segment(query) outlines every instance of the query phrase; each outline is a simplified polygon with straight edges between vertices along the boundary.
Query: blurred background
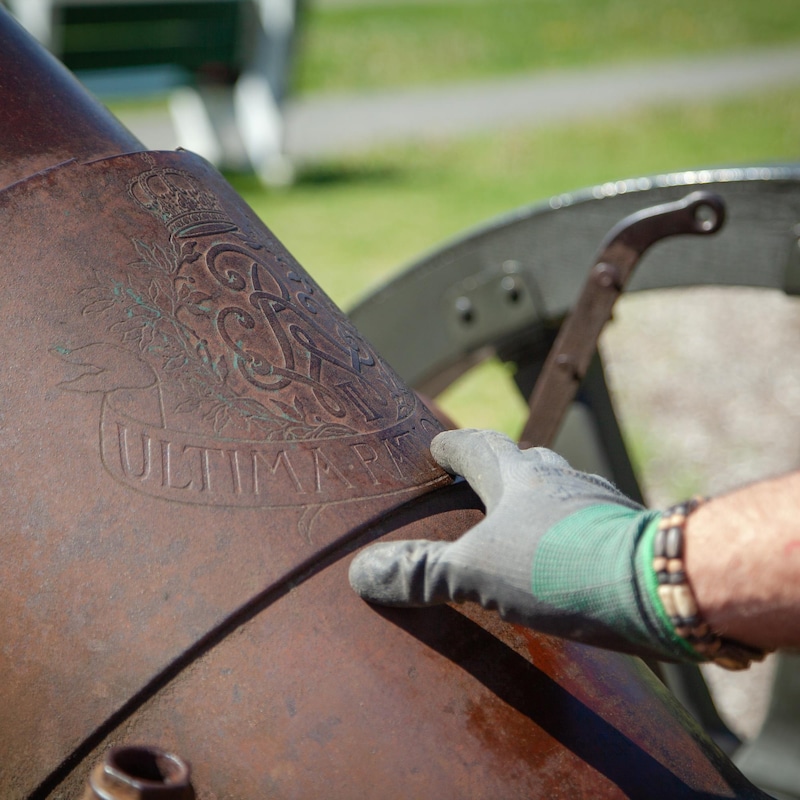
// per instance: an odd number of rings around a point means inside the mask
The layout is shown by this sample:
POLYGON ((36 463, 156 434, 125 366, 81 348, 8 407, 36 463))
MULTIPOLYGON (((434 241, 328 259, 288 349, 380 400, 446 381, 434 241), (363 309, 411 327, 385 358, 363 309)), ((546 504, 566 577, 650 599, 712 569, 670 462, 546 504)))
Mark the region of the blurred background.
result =
MULTIPOLYGON (((621 179, 695 168, 800 162, 800 6, 796 0, 675 0, 655 4, 637 0, 264 0, 216 2, 5 1, 151 149, 187 147, 218 163, 237 190, 325 290, 345 309, 430 249, 491 218, 564 192, 621 179), (110 33, 105 13, 119 23, 110 33)), ((717 493, 752 479, 798 467, 800 456, 800 317, 797 300, 774 291, 694 289, 623 298, 601 344, 627 442, 651 505, 667 504, 693 493, 717 493)), ((503 367, 491 360, 449 388, 439 401, 462 424, 518 433, 526 412, 503 367)), ((763 715, 769 663, 724 698, 723 713, 737 734, 752 737, 763 715)))

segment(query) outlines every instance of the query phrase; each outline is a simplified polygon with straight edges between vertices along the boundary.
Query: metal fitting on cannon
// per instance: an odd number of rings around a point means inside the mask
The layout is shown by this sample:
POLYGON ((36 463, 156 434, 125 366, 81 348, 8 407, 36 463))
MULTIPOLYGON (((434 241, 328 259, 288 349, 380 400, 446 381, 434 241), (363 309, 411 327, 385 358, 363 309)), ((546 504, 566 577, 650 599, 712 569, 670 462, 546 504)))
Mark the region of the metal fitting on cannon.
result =
POLYGON ((123 746, 109 749, 101 762, 96 765, 90 774, 82 800, 194 800, 195 795, 190 780, 190 766, 178 756, 150 746, 123 746))

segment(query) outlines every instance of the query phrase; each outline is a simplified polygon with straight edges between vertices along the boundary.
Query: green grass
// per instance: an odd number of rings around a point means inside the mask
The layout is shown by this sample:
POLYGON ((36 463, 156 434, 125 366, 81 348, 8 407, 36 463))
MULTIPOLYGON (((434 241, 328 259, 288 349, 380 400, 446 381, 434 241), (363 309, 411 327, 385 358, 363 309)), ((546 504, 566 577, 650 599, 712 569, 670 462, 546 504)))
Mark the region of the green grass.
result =
POLYGON ((309 3, 302 25, 294 87, 300 92, 383 88, 481 78, 547 69, 695 54, 784 43, 800 39, 800 8, 796 0, 671 0, 667 4, 633 0, 493 0, 404 2, 351 5, 309 3))
POLYGON ((514 208, 546 199, 550 195, 610 180, 689 168, 775 161, 797 161, 800 151, 800 81, 798 87, 718 104, 666 107, 607 120, 565 127, 509 131, 454 142, 386 148, 316 166, 301 173, 298 185, 283 191, 262 191, 253 179, 232 179, 247 201, 339 304, 346 307, 371 287, 426 250, 469 227, 514 208))
POLYGON ((449 386, 436 399, 437 404, 461 427, 497 430, 517 439, 528 416, 528 406, 514 384, 510 365, 491 358, 472 369, 449 386))
MULTIPOLYGON (((444 144, 387 148, 323 165, 301 174, 297 185, 284 191, 264 192, 251 180, 233 181, 240 193, 336 302, 345 308, 425 251, 472 226, 517 207, 544 200, 551 195, 610 180, 697 167, 797 161, 800 154, 800 82, 797 87, 712 105, 664 107, 591 124, 505 132, 444 144)), ((516 432, 525 412, 509 391, 502 403, 488 399, 490 387, 509 378, 499 366, 492 364, 448 390, 444 406, 460 423, 516 432)))

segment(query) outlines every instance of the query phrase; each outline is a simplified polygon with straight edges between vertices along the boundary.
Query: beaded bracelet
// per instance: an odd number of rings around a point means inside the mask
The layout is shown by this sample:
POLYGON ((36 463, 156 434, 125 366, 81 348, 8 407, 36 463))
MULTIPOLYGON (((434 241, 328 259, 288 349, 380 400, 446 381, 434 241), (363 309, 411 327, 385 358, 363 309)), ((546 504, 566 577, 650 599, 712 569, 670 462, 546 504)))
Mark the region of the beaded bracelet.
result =
POLYGON ((713 632, 701 618, 696 600, 686 574, 684 562, 685 545, 683 540, 688 516, 708 499, 697 497, 684 503, 673 506, 663 513, 655 536, 653 566, 658 582, 658 595, 665 612, 678 635, 682 638, 702 657, 730 670, 739 670, 747 668, 753 660, 761 660, 766 655, 764 651, 724 638, 713 632))

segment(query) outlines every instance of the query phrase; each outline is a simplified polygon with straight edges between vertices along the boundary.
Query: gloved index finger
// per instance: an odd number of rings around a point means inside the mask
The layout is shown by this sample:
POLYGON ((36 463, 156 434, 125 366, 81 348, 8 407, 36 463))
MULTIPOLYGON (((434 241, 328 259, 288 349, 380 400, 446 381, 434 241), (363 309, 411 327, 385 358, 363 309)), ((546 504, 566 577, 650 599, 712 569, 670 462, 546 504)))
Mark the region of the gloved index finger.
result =
POLYGON ((495 431, 466 429, 442 432, 434 438, 431 444, 431 452, 437 463, 450 473, 463 476, 484 503, 488 513, 499 501, 503 493, 504 476, 503 461, 519 458, 520 452, 516 444, 506 436, 495 431))

